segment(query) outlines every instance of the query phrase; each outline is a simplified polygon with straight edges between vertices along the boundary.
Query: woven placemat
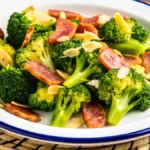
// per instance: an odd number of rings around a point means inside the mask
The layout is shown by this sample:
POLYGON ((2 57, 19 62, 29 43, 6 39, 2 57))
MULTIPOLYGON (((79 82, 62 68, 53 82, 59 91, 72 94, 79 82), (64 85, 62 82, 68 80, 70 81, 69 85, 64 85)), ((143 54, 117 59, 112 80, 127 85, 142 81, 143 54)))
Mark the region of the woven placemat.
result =
POLYGON ((70 150, 150 150, 150 136, 146 137, 136 140, 120 144, 116 145, 105 146, 95 147, 86 148, 82 146, 74 147, 69 146, 57 145, 41 142, 40 142, 37 140, 30 139, 26 138, 23 137, 7 131, 0 129, 0 150, 67 150, 65 149, 70 150))

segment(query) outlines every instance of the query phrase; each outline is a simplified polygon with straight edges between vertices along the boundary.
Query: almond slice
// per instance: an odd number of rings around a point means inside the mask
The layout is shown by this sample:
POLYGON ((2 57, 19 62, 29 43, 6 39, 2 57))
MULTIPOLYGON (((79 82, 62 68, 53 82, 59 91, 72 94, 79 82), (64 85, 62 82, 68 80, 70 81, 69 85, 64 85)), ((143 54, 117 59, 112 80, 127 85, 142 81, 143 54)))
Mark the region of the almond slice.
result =
POLYGON ((99 16, 98 20, 98 24, 102 25, 106 23, 106 22, 110 20, 110 17, 107 15, 103 14, 99 16))
POLYGON ((78 56, 80 53, 80 51, 78 51, 82 48, 80 47, 76 48, 71 48, 63 52, 64 55, 68 57, 72 57, 70 58, 78 56))
POLYGON ((61 11, 59 15, 59 18, 66 19, 67 17, 66 18, 66 13, 63 11, 61 11))
POLYGON ((83 126, 84 124, 84 120, 80 118, 74 118, 72 119, 67 123, 66 128, 79 128, 83 126))
POLYGON ((99 86, 99 80, 95 79, 92 80, 86 83, 89 85, 94 86, 97 90, 99 86))
POLYGON ((92 52, 97 49, 102 47, 101 43, 99 42, 93 41, 89 41, 91 42, 82 43, 82 46, 86 52, 92 52))
POLYGON ((85 31, 84 34, 83 42, 89 42, 89 41, 97 39, 100 40, 100 38, 95 34, 91 32, 87 31, 85 31))
POLYGON ((16 106, 27 108, 30 108, 30 106, 18 103, 14 101, 13 101, 10 103, 16 106))
POLYGON ((4 108, 5 106, 4 105, 0 103, 0 108, 4 108))
POLYGON ((52 85, 48 87, 48 93, 51 94, 57 94, 60 88, 65 88, 63 86, 59 85, 52 85))
POLYGON ((120 68, 117 75, 118 78, 121 79, 125 78, 128 74, 130 70, 130 68, 123 66, 121 67, 120 68))
POLYGON ((63 42, 71 39, 67 36, 62 36, 58 38, 57 41, 59 42, 63 42))
POLYGON ((69 75, 66 73, 62 71, 57 69, 56 71, 60 77, 61 77, 65 80, 69 78, 69 75))

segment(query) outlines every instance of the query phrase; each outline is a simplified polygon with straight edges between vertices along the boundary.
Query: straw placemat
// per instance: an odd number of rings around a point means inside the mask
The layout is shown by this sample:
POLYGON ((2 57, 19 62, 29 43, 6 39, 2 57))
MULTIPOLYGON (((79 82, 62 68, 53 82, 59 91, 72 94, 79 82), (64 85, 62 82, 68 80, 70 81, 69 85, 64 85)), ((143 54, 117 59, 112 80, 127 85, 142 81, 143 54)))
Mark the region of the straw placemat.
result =
POLYGON ((28 139, 21 136, 19 136, 13 133, 7 132, 9 131, 5 131, 1 129, 0 130, 0 150, 67 150, 65 149, 70 150, 150 150, 150 135, 149 137, 145 137, 140 139, 128 142, 116 145, 105 146, 95 147, 86 148, 82 146, 78 147, 64 146, 66 147, 59 145, 55 145, 47 143, 36 141, 38 140, 28 139))

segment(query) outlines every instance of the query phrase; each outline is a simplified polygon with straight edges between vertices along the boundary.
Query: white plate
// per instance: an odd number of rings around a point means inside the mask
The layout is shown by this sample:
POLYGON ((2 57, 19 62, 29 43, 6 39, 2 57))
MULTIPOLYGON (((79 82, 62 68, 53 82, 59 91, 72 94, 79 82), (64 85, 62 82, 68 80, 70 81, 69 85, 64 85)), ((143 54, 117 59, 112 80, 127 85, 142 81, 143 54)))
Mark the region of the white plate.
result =
MULTIPOLYGON (((124 118, 117 126, 107 126, 103 128, 95 129, 72 129, 52 127, 48 126, 49 123, 52 116, 48 113, 39 113, 43 120, 39 123, 32 123, 28 121, 19 118, 10 114, 4 110, 0 109, 0 128, 13 132, 17 134, 20 134, 26 137, 32 138, 43 141, 56 144, 68 145, 85 146, 83 145, 90 146, 105 145, 123 142, 128 141, 150 135, 150 109, 144 112, 139 112, 133 111, 129 113, 124 118)), ((115 12, 119 12, 135 18, 146 28, 150 30, 150 21, 149 17, 150 11, 150 7, 147 6, 134 1, 130 1, 126 0, 127 1, 96 0, 62 0, 57 0, 53 1, 47 0, 38 1, 32 0, 26 0, 22 1, 18 0, 5 0, 0 6, 0 27, 6 30, 7 20, 10 14, 14 11, 19 11, 25 8, 30 5, 34 5, 37 9, 42 10, 46 8, 61 9, 74 11, 80 13, 85 16, 90 16, 95 15, 99 13, 104 13, 112 16, 115 12)))

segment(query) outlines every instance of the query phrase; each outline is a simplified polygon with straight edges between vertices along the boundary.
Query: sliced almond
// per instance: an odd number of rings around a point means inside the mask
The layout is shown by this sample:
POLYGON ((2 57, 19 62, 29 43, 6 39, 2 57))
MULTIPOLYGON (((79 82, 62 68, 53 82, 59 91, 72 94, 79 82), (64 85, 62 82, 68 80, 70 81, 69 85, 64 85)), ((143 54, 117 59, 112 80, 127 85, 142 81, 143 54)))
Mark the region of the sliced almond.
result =
POLYGON ((66 17, 66 13, 63 11, 61 11, 59 15, 59 18, 64 19, 68 18, 66 17))
POLYGON ((148 80, 150 80, 150 74, 145 74, 144 77, 148 80))
POLYGON ((0 108, 4 108, 5 107, 1 102, 0 104, 0 108))
POLYGON ((82 40, 83 40, 84 36, 84 34, 82 33, 76 33, 74 37, 79 39, 82 40))
POLYGON ((80 53, 80 51, 78 51, 82 48, 80 47, 76 48, 71 48, 63 52, 64 56, 71 57, 71 58, 74 57, 78 56, 80 53))
POLYGON ((57 41, 59 42, 63 42, 71 39, 67 36, 62 36, 58 38, 57 41))
POLYGON ((52 85, 48 87, 48 93, 54 95, 52 94, 57 94, 60 88, 65 88, 63 86, 59 85, 52 85))
POLYGON ((99 80, 95 79, 92 80, 86 83, 89 85, 93 86, 98 89, 99 85, 99 80))
POLYGON ((8 65, 13 66, 13 61, 11 57, 5 50, 1 49, 0 50, 0 64, 2 64, 2 66, 6 67, 8 65))
POLYGON ((128 74, 130 70, 130 68, 128 67, 123 66, 121 67, 120 68, 117 75, 118 78, 121 79, 125 78, 128 74))
POLYGON ((64 80, 68 79, 70 75, 69 75, 66 73, 62 71, 57 69, 56 72, 57 70, 58 75, 64 79, 64 80))
POLYGON ((35 9, 33 5, 30 6, 26 8, 26 9, 22 11, 22 13, 26 13, 30 11, 34 11, 35 9))
POLYGON ((84 34, 83 42, 89 42, 89 41, 97 39, 100 40, 100 38, 95 34, 91 32, 87 31, 85 31, 84 34))
POLYGON ((110 17, 107 15, 103 14, 99 16, 98 20, 98 24, 101 25, 105 24, 106 22, 110 20, 110 17))
POLYGON ((13 101, 10 103, 16 106, 27 108, 30 108, 30 106, 18 103, 14 101, 13 101))
POLYGON ((99 42, 93 41, 89 41, 91 42, 82 43, 82 46, 86 52, 92 52, 97 49, 102 47, 101 43, 99 42))
POLYGON ((74 118, 72 119, 67 123, 66 128, 79 128, 83 126, 84 124, 84 120, 80 118, 74 118))

